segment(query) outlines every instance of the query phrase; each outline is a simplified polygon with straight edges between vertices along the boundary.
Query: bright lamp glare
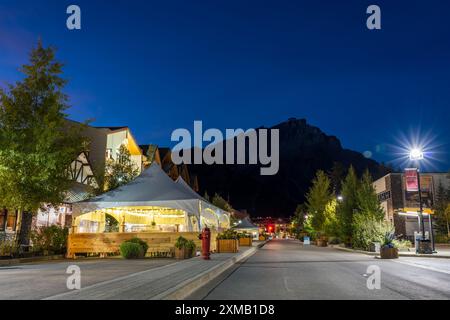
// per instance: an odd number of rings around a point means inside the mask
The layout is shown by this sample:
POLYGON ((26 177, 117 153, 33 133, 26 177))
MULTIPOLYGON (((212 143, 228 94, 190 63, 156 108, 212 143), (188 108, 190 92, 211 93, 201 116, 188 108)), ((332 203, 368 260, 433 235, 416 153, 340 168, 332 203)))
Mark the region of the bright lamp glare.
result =
POLYGON ((413 148, 410 152, 410 160, 420 160, 424 158, 424 155, 422 150, 417 148, 413 148))

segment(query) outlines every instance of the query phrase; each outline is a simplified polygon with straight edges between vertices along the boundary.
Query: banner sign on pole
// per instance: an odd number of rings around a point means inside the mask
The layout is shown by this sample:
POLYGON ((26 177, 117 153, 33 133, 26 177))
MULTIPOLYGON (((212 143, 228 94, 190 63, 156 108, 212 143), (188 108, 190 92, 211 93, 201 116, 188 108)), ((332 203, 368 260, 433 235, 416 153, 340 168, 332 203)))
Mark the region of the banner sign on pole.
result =
POLYGON ((404 170, 406 171, 405 172, 406 190, 409 192, 417 192, 418 190, 418 178, 417 169, 415 168, 408 168, 404 170))

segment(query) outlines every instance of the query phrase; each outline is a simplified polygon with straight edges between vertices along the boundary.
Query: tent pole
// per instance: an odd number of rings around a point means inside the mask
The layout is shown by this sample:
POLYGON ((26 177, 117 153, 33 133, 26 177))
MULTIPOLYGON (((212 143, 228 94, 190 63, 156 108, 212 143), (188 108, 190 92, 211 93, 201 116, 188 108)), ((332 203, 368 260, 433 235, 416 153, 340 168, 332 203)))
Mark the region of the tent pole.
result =
POLYGON ((198 200, 199 208, 198 224, 198 229, 200 233, 201 231, 201 210, 202 212, 201 202, 202 201, 198 200))

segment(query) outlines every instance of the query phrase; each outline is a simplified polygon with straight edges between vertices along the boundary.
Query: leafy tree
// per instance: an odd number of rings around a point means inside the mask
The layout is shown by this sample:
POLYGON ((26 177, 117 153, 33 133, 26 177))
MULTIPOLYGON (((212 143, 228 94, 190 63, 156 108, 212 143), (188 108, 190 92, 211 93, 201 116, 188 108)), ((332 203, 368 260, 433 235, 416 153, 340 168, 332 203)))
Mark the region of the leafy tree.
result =
POLYGON ((343 200, 339 204, 337 208, 337 214, 339 222, 342 239, 347 243, 349 243, 351 239, 353 231, 352 228, 353 221, 353 217, 354 213, 358 210, 358 196, 359 182, 355 171, 353 167, 354 166, 350 166, 348 173, 342 185, 342 192, 343 200))
POLYGON ((210 200, 209 193, 208 195, 207 191, 205 191, 203 198, 207 201, 209 202, 210 200))
POLYGON ((373 185, 373 181, 371 176, 368 170, 366 170, 362 177, 361 182, 357 191, 358 210, 360 214, 369 215, 374 217, 378 220, 382 220, 385 214, 381 206, 377 196, 376 191, 373 185))
POLYGON ((139 175, 139 171, 135 164, 131 159, 131 155, 125 145, 121 145, 119 148, 119 152, 116 159, 108 159, 106 164, 105 175, 105 186, 106 190, 111 190, 117 188, 130 182, 135 179, 139 175))
POLYGON ((218 194, 216 192, 215 195, 212 197, 211 202, 213 205, 219 208, 228 212, 231 212, 233 209, 231 205, 223 198, 218 194))
POLYGON ((324 218, 325 216, 323 227, 323 231, 329 236, 339 236, 339 227, 336 213, 337 203, 336 199, 332 199, 326 206, 324 212, 324 218))
MULTIPOLYGON (((29 59, 29 64, 24 65, 20 69, 24 76, 23 80, 10 84, 6 90, 0 90, 0 203, 6 207, 19 210, 21 218, 29 220, 32 215, 43 203, 57 205, 64 200, 67 190, 72 186, 67 177, 67 169, 70 164, 83 149, 85 141, 81 136, 79 127, 68 125, 65 112, 68 108, 68 97, 62 91, 67 81, 61 78, 62 64, 55 60, 55 51, 52 47, 44 48, 40 40, 37 47, 32 50, 29 59)), ((19 225, 19 243, 26 243, 30 229, 21 229, 19 225)))
POLYGON ((323 231, 323 227, 325 220, 325 209, 328 203, 332 200, 333 196, 330 190, 330 181, 327 175, 323 171, 320 170, 316 172, 316 176, 313 180, 312 185, 309 190, 306 196, 306 204, 308 212, 311 217, 311 225, 317 232, 323 231))

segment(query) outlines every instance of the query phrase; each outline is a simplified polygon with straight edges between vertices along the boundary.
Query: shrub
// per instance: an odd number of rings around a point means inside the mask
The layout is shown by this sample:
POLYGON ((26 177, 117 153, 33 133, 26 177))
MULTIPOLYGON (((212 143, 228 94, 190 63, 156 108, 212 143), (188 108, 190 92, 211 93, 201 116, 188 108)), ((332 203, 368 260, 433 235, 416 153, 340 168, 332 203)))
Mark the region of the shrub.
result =
POLYGON ((52 226, 44 227, 40 227, 35 230, 31 232, 30 238, 32 242, 34 252, 38 252, 47 251, 52 252, 56 254, 63 254, 66 252, 67 246, 68 229, 54 225, 52 226))
POLYGON ((120 252, 122 256, 126 259, 133 259, 142 258, 144 255, 143 247, 140 244, 132 242, 124 241, 120 246, 120 252))
POLYGON ((3 240, 1 241, 0 242, 0 256, 9 257, 16 257, 19 251, 19 246, 17 242, 13 240, 3 240))
POLYGON ((235 231, 231 229, 229 229, 224 231, 217 236, 217 239, 231 239, 238 240, 239 238, 239 234, 235 231))
POLYGON ((149 246, 148 246, 147 242, 137 237, 135 237, 131 239, 126 241, 127 242, 139 244, 142 247, 144 254, 145 255, 147 251, 149 246))
POLYGON ((435 236, 435 242, 438 243, 450 243, 450 237, 446 235, 439 234, 435 236))
POLYGON ((408 240, 393 240, 392 242, 395 248, 402 249, 408 249, 412 247, 412 243, 408 240))
POLYGON ((328 242, 333 245, 340 244, 341 242, 341 240, 337 237, 330 237, 328 242))
POLYGON ((372 216, 368 216, 360 214, 356 214, 353 218, 353 227, 352 246, 359 249, 366 250, 370 250, 370 246, 372 242, 377 242, 384 243, 386 234, 392 232, 392 227, 389 223, 384 221, 380 221, 372 216))

